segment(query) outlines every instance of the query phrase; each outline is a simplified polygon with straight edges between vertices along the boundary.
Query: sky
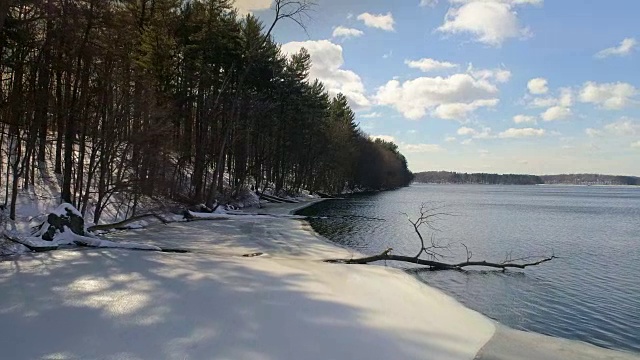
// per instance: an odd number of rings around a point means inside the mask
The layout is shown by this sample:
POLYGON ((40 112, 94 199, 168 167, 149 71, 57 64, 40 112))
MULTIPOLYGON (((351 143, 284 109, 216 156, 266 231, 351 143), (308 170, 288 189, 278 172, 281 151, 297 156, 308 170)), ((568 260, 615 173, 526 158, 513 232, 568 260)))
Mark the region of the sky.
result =
MULTIPOLYGON (((284 53, 293 54, 303 47, 309 51, 313 62, 310 77, 322 80, 332 95, 341 92, 347 96, 361 128, 370 136, 394 141, 405 156, 412 171, 442 170, 472 172, 548 174, 584 172, 640 176, 640 26, 637 22, 640 0, 589 1, 575 0, 319 0, 303 20, 306 29, 286 19, 277 24, 272 34, 284 53)), ((268 25, 274 17, 272 0, 236 0, 236 6, 243 12, 251 12, 268 25)))

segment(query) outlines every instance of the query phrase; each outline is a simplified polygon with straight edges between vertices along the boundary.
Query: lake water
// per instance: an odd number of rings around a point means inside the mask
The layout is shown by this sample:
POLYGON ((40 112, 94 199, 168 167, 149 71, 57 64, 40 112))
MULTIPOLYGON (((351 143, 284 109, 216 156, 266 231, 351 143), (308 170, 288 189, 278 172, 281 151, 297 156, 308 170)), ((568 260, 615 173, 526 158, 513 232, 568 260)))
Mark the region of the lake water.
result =
MULTIPOLYGON (((456 216, 446 216, 436 224, 440 231, 423 230, 426 236, 434 235, 439 242, 451 244, 448 261, 466 260, 463 242, 472 250, 474 260, 503 261, 508 251, 514 257, 554 253, 561 258, 537 267, 505 272, 480 270, 464 271, 412 272, 423 281, 448 293, 467 306, 513 328, 583 341, 609 348, 640 352, 640 188, 619 187, 447 185, 415 184, 407 188, 370 195, 357 195, 344 200, 329 200, 303 210, 302 214, 329 217, 310 221, 316 231, 335 242, 367 254, 376 254, 392 246, 395 254, 415 255, 419 249, 418 240, 403 211, 415 219, 422 201, 445 205, 444 211, 456 216)), ((387 265, 406 267, 410 265, 391 264, 387 265)))

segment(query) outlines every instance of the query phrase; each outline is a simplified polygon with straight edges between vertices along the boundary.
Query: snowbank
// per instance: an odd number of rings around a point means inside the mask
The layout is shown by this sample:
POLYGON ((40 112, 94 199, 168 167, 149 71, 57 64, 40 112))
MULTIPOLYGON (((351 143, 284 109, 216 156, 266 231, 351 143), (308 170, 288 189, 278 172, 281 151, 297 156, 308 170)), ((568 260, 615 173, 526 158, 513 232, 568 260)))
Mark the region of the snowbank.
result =
POLYGON ((306 223, 285 218, 238 216, 248 221, 202 221, 172 224, 112 234, 110 240, 144 242, 194 250, 189 255, 115 250, 59 251, 23 256, 19 262, 0 262, 0 347, 7 358, 202 359, 471 359, 493 335, 494 327, 491 321, 400 271, 376 266, 355 266, 323 263, 321 259, 352 256, 351 251, 330 245, 312 232, 306 223), (261 252, 269 255, 247 258, 240 255, 261 252), (14 346, 24 339, 30 339, 30 346, 14 346))

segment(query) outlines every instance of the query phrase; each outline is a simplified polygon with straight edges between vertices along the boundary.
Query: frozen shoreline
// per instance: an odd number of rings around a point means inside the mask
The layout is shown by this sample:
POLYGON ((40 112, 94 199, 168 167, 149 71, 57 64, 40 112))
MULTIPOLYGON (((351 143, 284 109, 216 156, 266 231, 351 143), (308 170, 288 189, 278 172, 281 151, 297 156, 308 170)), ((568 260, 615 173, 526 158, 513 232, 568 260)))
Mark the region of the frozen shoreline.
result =
MULTIPOLYGON (((307 222, 281 217, 255 217, 244 215, 228 220, 176 223, 112 234, 108 240, 136 242, 189 250, 186 255, 113 249, 68 250, 24 255, 18 259, 0 262, 0 343, 5 357, 13 359, 323 359, 572 359, 632 359, 631 355, 599 349, 580 343, 543 337, 503 328, 476 312, 466 308, 450 297, 401 271, 385 267, 327 264, 322 259, 355 256, 355 252, 335 246, 315 233, 307 222), (262 253, 254 258, 242 255, 262 253)), ((255 212, 285 215, 311 203, 268 206, 255 212)))

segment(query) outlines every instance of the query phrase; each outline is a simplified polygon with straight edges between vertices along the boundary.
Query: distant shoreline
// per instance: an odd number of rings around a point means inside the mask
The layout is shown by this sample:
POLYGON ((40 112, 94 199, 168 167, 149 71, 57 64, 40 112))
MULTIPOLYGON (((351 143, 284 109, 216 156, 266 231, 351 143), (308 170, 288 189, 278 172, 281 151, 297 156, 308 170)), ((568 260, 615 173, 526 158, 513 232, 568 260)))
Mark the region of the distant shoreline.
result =
POLYGON ((640 187, 640 185, 616 184, 581 184, 559 183, 553 183, 549 184, 545 183, 537 184, 506 184, 498 183, 494 184, 482 183, 473 183, 435 182, 425 182, 415 181, 411 184, 437 185, 488 185, 519 186, 556 186, 579 187, 628 187, 635 188, 640 187))

